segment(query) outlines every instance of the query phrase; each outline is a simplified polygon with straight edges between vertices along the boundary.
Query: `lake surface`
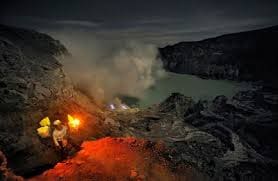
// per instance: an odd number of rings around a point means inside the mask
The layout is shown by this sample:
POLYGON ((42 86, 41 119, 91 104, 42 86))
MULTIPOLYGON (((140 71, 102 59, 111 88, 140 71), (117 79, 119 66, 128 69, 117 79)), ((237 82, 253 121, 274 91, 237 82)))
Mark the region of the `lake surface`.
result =
POLYGON ((212 80, 202 79, 196 76, 190 75, 170 73, 167 71, 166 76, 157 81, 155 85, 151 88, 145 91, 144 96, 136 103, 141 107, 147 107, 153 104, 156 104, 161 102, 171 95, 174 92, 178 92, 191 97, 196 101, 202 99, 211 100, 219 95, 224 95, 228 97, 232 97, 237 92, 243 90, 247 90, 252 88, 251 84, 244 82, 240 82, 225 80, 212 80))

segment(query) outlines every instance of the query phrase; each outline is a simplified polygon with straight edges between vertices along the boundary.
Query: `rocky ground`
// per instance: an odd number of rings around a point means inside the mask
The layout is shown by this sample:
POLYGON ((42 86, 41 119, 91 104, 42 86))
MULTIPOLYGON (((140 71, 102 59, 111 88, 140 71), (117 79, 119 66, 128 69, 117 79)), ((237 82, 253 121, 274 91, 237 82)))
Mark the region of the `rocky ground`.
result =
POLYGON ((260 91, 252 91, 240 92, 229 101, 225 96, 217 96, 212 102, 202 101, 196 103, 189 97, 184 96, 180 94, 174 94, 158 106, 152 107, 146 110, 131 114, 123 113, 110 116, 115 120, 115 130, 110 131, 118 134, 123 132, 129 136, 143 138, 154 141, 163 141, 173 151, 168 155, 171 162, 177 165, 190 165, 206 175, 213 180, 277 180, 277 163, 278 147, 274 138, 278 136, 277 132, 278 128, 277 118, 277 95, 270 95, 262 90, 260 91))
POLYGON ((75 155, 74 157, 56 165, 53 169, 48 170, 41 175, 30 179, 30 181, 34 181, 47 180, 51 181, 58 180, 115 180, 119 181, 128 180, 152 180, 163 181, 178 180, 182 181, 187 180, 200 180, 202 179, 199 173, 190 167, 181 167, 175 170, 171 170, 171 163, 164 159, 163 154, 167 152, 165 147, 160 143, 156 143, 144 140, 126 137, 124 138, 111 138, 107 137, 96 141, 87 141, 82 144, 82 150, 75 155))
POLYGON ((277 162, 278 147, 274 138, 278 136, 277 111, 277 96, 263 90, 252 91, 240 92, 231 99, 221 96, 216 97, 212 102, 203 101, 195 102, 191 98, 177 93, 173 94, 162 103, 145 110, 133 111, 107 112, 105 117, 110 119, 107 123, 107 133, 114 137, 124 137, 122 138, 106 138, 95 141, 89 141, 84 144, 82 150, 74 157, 64 162, 57 164, 54 168, 31 180, 72 180, 76 177, 91 180, 161 180, 252 180, 277 180, 278 160, 277 162), (133 178, 133 174, 137 176, 133 178))
POLYGON ((91 100, 74 88, 63 72, 62 67, 56 56, 65 56, 69 54, 63 45, 49 36, 32 31, 9 27, 0 25, 0 148, 6 156, 0 155, 0 179, 4 180, 9 177, 21 179, 13 174, 29 177, 48 169, 53 168, 31 179, 36 180, 79 180, 80 176, 85 180, 109 179, 116 180, 162 180, 161 176, 167 180, 254 180, 278 180, 277 172, 278 168, 277 164, 278 147, 274 138, 278 136, 277 110, 278 94, 273 87, 269 88, 263 87, 250 91, 240 92, 230 99, 223 96, 217 96, 212 102, 204 101, 194 102, 192 98, 177 93, 173 94, 162 103, 143 110, 132 109, 125 111, 110 112, 97 105, 91 100), (80 116, 82 121, 79 132, 71 135, 74 142, 78 144, 85 140, 110 136, 119 138, 106 138, 94 141, 88 141, 83 144, 83 148, 74 156, 53 167, 61 159, 55 150, 51 140, 42 139, 35 133, 39 122, 44 116, 49 116, 51 120, 58 119, 65 120, 68 113, 80 116))

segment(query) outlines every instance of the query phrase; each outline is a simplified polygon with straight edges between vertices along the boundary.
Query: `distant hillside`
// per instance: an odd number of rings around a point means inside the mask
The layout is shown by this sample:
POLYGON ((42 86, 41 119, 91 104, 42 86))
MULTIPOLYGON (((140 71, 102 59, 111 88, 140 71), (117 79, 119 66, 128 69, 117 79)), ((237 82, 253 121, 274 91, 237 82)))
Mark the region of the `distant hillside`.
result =
POLYGON ((267 82, 274 83, 277 75, 278 55, 278 26, 273 26, 273 27, 257 30, 237 33, 225 35, 200 41, 190 42, 183 42, 173 45, 164 47, 159 49, 160 53, 165 69, 172 72, 197 75, 202 77, 218 79, 249 80, 263 80, 267 82))

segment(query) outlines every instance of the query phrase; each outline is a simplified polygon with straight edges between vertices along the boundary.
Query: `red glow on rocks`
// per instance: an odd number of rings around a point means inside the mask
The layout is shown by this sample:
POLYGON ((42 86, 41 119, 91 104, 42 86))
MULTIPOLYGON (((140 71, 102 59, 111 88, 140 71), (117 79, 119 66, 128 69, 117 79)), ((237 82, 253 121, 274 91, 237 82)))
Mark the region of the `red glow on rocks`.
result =
POLYGON ((159 156, 161 149, 164 149, 163 146, 149 146, 150 142, 133 138, 112 138, 108 137, 95 141, 87 141, 82 144, 83 149, 77 153, 74 157, 64 162, 58 164, 52 169, 45 172, 41 175, 31 179, 33 181, 49 181, 62 180, 66 181, 85 180, 114 180, 118 181, 129 180, 157 180, 161 181, 168 180, 184 180, 171 172, 167 167, 167 162, 159 156))

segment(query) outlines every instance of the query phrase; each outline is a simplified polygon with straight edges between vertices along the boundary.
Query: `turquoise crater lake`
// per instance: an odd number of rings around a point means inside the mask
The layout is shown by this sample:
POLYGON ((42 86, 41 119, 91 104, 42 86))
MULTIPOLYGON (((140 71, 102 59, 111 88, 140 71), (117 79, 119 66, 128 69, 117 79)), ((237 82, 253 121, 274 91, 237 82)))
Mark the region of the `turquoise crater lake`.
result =
POLYGON ((227 80, 213 80, 203 79, 196 76, 183 74, 179 74, 167 72, 164 77, 156 81, 155 85, 145 91, 143 96, 139 100, 137 103, 140 107, 147 107, 161 102, 171 95, 171 93, 176 92, 184 94, 184 95, 192 97, 196 101, 201 100, 211 100, 219 95, 224 95, 228 97, 232 97, 235 93, 239 91, 251 89, 252 87, 251 83, 233 81, 227 80))

